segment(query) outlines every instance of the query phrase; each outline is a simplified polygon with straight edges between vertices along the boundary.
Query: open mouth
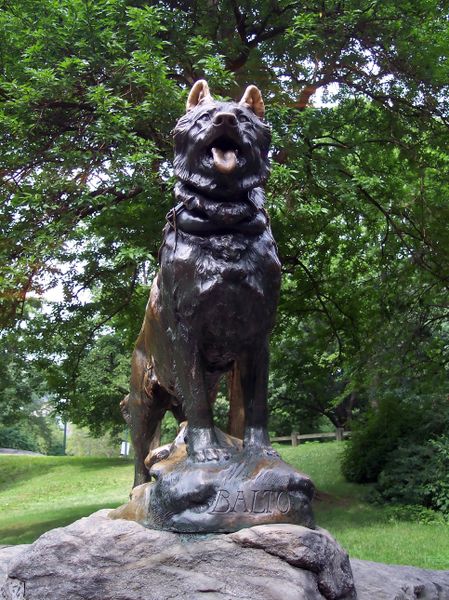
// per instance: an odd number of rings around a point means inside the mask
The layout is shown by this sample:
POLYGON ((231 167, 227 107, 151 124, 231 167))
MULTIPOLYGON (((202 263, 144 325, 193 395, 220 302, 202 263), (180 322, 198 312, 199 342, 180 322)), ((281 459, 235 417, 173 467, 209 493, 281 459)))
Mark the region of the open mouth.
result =
POLYGON ((238 160, 239 147, 237 143, 229 137, 224 135, 213 141, 210 148, 215 168, 220 172, 224 174, 229 174, 236 168, 238 160))

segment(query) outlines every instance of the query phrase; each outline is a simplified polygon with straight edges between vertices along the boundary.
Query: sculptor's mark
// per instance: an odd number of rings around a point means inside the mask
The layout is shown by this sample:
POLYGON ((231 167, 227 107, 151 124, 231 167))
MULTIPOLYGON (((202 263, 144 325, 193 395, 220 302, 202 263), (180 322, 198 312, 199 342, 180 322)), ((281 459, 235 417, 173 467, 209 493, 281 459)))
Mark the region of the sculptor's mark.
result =
POLYGON ((219 489, 210 513, 240 513, 263 514, 271 514, 277 512, 284 514, 288 513, 291 508, 290 494, 286 491, 267 489, 258 490, 254 489, 247 492, 241 490, 231 491, 224 489, 219 489))

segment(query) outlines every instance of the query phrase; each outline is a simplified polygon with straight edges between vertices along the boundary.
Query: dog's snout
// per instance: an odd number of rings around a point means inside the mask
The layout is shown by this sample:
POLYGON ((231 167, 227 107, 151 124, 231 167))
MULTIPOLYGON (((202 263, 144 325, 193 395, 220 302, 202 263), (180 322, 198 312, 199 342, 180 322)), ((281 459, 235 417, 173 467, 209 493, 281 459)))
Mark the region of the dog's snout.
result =
POLYGON ((236 127, 238 123, 236 117, 233 113, 229 112, 220 112, 215 115, 213 121, 214 125, 218 126, 223 125, 231 127, 236 127))

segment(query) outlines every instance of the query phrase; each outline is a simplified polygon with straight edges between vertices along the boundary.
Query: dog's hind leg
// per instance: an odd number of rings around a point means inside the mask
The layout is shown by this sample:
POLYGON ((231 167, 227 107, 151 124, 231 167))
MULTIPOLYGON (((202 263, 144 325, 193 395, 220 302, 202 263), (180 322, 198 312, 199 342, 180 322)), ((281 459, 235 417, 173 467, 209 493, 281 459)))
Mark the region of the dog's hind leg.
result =
POLYGON ((154 375, 152 365, 148 363, 146 354, 143 350, 142 340, 140 336, 132 357, 132 373, 130 385, 130 392, 122 403, 122 411, 129 425, 135 454, 135 475, 133 487, 149 481, 150 477, 144 462, 151 448, 159 430, 160 424, 167 410, 171 408, 172 396, 162 388, 154 375))
POLYGON ((135 473, 133 487, 150 481, 150 476, 144 462, 153 444, 152 443, 157 432, 160 423, 165 413, 163 409, 155 409, 148 405, 145 398, 145 403, 135 402, 132 412, 132 419, 130 431, 135 454, 135 473))

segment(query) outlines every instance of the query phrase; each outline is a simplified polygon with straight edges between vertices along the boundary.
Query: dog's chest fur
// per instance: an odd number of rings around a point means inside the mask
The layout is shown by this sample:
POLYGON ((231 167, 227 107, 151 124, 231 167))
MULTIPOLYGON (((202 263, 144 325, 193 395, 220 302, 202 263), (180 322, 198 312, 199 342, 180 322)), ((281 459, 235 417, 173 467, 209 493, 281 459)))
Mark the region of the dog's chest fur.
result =
MULTIPOLYGON (((174 353, 183 353, 184 364, 201 359, 211 370, 226 370, 241 353, 263 347, 273 326, 280 287, 280 264, 264 206, 263 185, 269 174, 268 154, 270 139, 270 129, 261 119, 263 111, 252 105, 258 99, 250 94, 241 103, 215 102, 208 96, 188 104, 188 111, 178 122, 174 130, 175 148, 174 170, 178 180, 174 190, 177 205, 169 214, 160 256, 160 268, 152 309, 156 329, 164 333, 167 344, 172 344, 174 353)), ((153 358, 156 365, 164 363, 159 345, 154 344, 153 358)))
POLYGON ((266 335, 268 330, 272 327, 278 296, 280 276, 280 266, 271 232, 267 227, 259 236, 249 236, 239 233, 233 233, 205 236, 188 235, 180 231, 168 230, 161 254, 161 268, 159 281, 162 304, 164 312, 161 316, 171 328, 185 327, 196 332, 198 344, 208 356, 209 362, 216 363, 220 354, 223 364, 232 359, 233 355, 242 344, 253 342, 255 338, 266 335), (164 302, 164 298, 171 301, 164 302))

